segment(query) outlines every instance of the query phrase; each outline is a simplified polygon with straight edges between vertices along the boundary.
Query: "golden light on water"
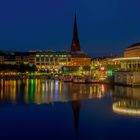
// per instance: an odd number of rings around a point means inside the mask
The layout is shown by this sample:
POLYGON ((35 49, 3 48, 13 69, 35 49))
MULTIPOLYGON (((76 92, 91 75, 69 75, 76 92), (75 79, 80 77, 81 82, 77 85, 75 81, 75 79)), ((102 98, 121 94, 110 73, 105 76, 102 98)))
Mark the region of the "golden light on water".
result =
POLYGON ((56 81, 52 80, 43 81, 39 79, 25 79, 23 80, 1 80, 0 88, 0 101, 4 103, 5 101, 9 103, 15 103, 22 102, 25 104, 33 104, 31 103, 38 104, 47 104, 55 102, 67 102, 73 100, 81 100, 86 99, 99 98, 103 97, 103 91, 105 90, 102 90, 103 86, 101 85, 92 85, 78 84, 68 83, 64 83, 60 81, 56 81))
POLYGON ((120 106, 120 102, 116 102, 115 104, 114 102, 112 107, 114 112, 120 114, 125 115, 136 116, 140 116, 140 109, 136 108, 122 107, 120 106))

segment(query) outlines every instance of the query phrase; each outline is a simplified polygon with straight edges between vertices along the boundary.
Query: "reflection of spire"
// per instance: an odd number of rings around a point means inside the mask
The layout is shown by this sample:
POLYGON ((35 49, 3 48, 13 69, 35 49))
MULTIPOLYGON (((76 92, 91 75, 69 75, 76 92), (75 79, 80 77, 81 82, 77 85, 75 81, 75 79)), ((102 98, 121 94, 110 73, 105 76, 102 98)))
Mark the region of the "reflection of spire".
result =
POLYGON ((80 43, 78 37, 77 23, 76 14, 75 15, 74 24, 73 37, 71 48, 72 53, 73 52, 80 51, 80 43))
POLYGON ((74 120, 75 126, 76 136, 78 136, 78 130, 79 120, 79 116, 81 105, 80 101, 76 100, 78 101, 71 101, 71 103, 74 115, 74 120))

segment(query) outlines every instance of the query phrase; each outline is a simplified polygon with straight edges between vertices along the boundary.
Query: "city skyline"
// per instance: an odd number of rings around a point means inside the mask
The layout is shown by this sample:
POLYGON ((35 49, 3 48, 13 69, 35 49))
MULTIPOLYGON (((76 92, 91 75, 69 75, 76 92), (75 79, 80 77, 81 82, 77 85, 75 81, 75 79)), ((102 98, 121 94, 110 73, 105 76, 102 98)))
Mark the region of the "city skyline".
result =
POLYGON ((44 139, 51 140, 90 140, 94 139, 101 140, 123 139, 130 140, 137 140, 140 136, 139 130, 140 130, 140 63, 140 12, 139 8, 140 0, 46 0, 1 0, 0 3, 0 112, 1 116, 0 123, 0 132, 1 140, 32 140, 36 139, 40 140, 44 139))
POLYGON ((76 10, 77 16, 77 20, 79 36, 80 44, 82 50, 93 56, 95 55, 116 54, 122 54, 124 49, 130 45, 134 43, 139 42, 140 38, 139 25, 140 21, 139 8, 138 10, 139 1, 136 0, 132 2, 129 0, 127 2, 117 1, 112 2, 111 0, 105 2, 102 0, 93 2, 89 0, 86 2, 77 0, 76 2, 72 0, 70 2, 62 0, 58 2, 54 0, 51 2, 46 2, 42 0, 41 2, 35 1, 34 2, 30 0, 28 1, 20 2, 15 0, 11 2, 8 0, 0 3, 0 10, 1 14, 0 16, 1 20, 0 27, 0 44, 1 50, 16 50, 23 51, 39 49, 44 50, 69 50, 71 43, 72 34, 73 26, 73 20, 76 10))

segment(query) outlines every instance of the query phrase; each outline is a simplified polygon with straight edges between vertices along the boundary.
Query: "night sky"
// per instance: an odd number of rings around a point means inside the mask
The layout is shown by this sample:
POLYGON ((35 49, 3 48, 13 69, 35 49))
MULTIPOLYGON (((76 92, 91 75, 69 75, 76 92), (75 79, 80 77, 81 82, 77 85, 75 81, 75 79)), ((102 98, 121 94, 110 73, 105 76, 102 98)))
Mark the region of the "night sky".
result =
POLYGON ((0 0, 0 50, 20 50, 22 51, 39 49, 48 50, 66 50, 70 49, 71 42, 72 40, 74 16, 76 10, 77 16, 78 28, 81 45, 81 49, 92 55, 117 54, 122 53, 125 48, 132 44, 140 41, 140 0, 0 0))

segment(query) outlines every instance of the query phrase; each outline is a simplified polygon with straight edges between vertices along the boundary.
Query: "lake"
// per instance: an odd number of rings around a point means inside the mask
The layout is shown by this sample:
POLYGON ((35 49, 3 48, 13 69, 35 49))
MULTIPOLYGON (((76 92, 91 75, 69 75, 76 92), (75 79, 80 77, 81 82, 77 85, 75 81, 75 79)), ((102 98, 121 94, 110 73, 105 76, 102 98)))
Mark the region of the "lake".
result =
POLYGON ((131 140, 140 139, 140 88, 125 87, 119 86, 112 86, 101 84, 80 84, 66 83, 59 81, 50 80, 28 79, 23 80, 0 80, 0 140, 5 140, 9 139, 18 140, 24 139, 25 140, 29 139, 48 140, 91 140, 96 139, 94 140, 124 139, 130 139, 131 140))

